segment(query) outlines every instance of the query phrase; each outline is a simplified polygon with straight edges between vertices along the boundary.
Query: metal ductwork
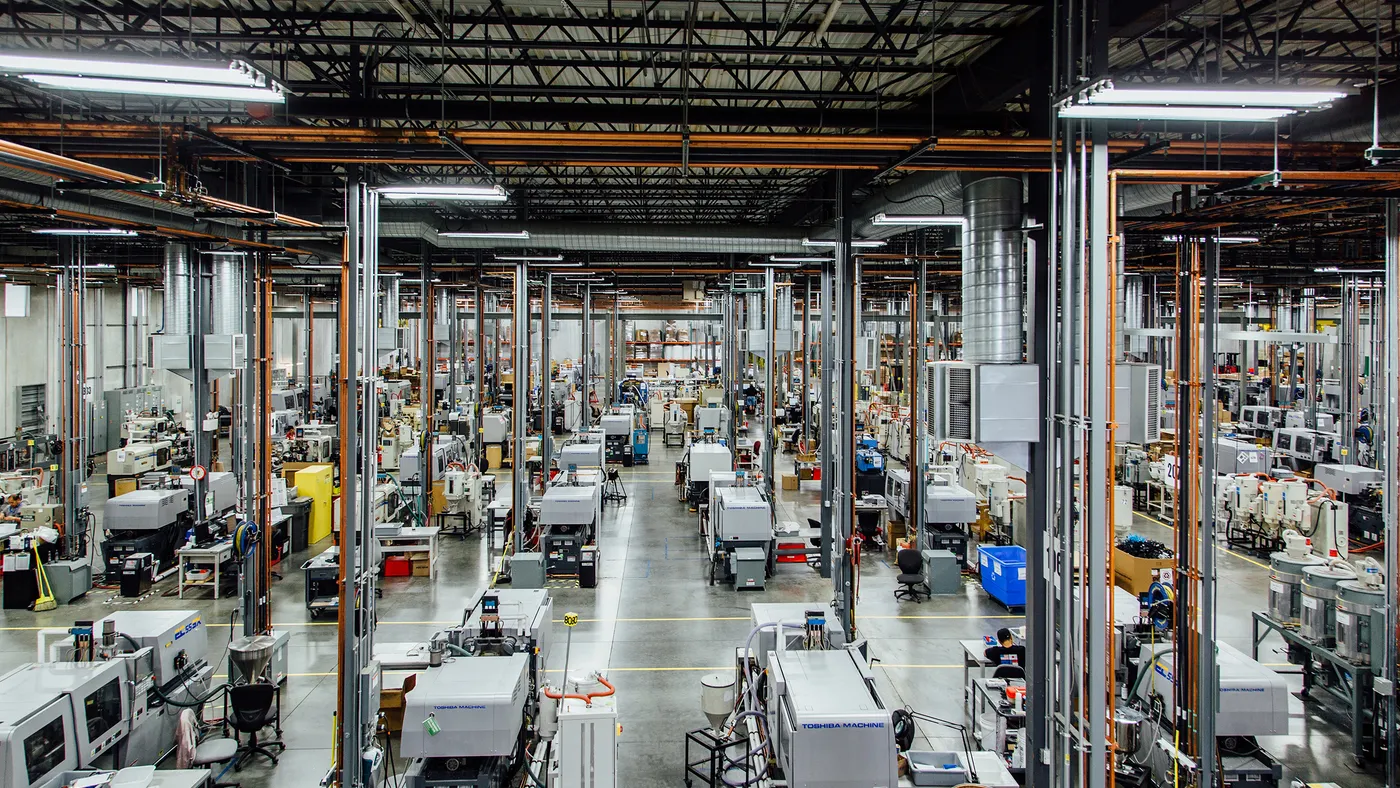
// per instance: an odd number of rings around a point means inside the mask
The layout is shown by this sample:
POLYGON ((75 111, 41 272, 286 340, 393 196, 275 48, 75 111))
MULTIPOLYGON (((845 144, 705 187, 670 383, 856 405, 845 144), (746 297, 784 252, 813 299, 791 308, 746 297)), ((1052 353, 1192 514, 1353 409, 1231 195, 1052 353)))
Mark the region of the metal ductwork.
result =
POLYGON ((1023 187, 1020 177, 998 175, 986 177, 970 177, 963 189, 963 202, 966 225, 963 238, 962 317, 964 359, 970 362, 993 363, 1018 363, 1023 360, 1022 343, 1023 301, 1022 290, 1023 268, 1023 187))
MULTIPOLYGON (((214 300, 212 333, 216 335, 232 335, 244 333, 244 309, 243 256, 216 255, 214 259, 213 266, 214 285, 213 292, 219 295, 214 300)), ((169 246, 167 246, 167 261, 169 258, 169 246)))
POLYGON ((547 249, 569 251, 747 254, 793 254, 811 251, 803 246, 804 232, 800 229, 741 226, 602 224, 555 222, 495 222, 461 228, 468 231, 501 233, 527 231, 529 238, 480 238, 440 237, 438 231, 440 223, 435 216, 396 211, 386 212, 380 227, 380 238, 416 238, 444 249, 547 249))
POLYGON ((162 301, 163 333, 172 336, 183 336, 192 334, 191 317, 191 301, 194 291, 194 282, 191 275, 190 250, 188 244, 181 242, 172 242, 165 245, 164 276, 164 284, 162 301))

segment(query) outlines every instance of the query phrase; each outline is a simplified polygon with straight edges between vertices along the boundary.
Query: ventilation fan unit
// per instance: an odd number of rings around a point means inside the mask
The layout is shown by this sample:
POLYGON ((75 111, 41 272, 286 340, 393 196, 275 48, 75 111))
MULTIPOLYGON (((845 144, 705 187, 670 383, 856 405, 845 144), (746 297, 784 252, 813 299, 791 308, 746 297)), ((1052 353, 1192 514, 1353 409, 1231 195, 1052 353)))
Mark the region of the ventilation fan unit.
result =
POLYGON ((932 440, 986 444, 1038 442, 1039 434, 1040 402, 1037 365, 1029 364, 979 364, 957 361, 939 361, 928 364, 928 426, 932 440))

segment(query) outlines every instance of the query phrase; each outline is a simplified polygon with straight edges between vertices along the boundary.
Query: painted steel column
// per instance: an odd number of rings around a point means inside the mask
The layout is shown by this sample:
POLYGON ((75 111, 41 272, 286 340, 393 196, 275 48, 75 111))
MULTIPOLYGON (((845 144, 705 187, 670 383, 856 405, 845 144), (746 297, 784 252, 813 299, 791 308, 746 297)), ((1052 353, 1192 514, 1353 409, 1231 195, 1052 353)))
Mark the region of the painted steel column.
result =
POLYGON ((436 290, 432 283, 432 274, 429 249, 425 246, 421 251, 420 266, 420 316, 419 403, 425 428, 418 441, 420 458, 429 458, 420 464, 421 482, 419 510, 424 522, 430 522, 433 477, 432 448, 435 433, 434 420, 436 391, 435 386, 436 361, 435 356, 436 290))
POLYGON ((307 392, 303 408, 303 420, 311 421, 314 408, 314 382, 313 361, 315 356, 314 349, 314 309, 310 291, 303 295, 303 302, 305 318, 304 357, 304 373, 303 382, 307 388, 307 392))
POLYGON ((833 510, 836 482, 832 451, 836 432, 833 401, 835 389, 835 376, 832 365, 834 340, 833 327, 834 296, 833 277, 834 262, 822 263, 821 278, 821 333, 818 344, 821 348, 820 363, 820 420, 819 427, 821 483, 820 499, 821 503, 820 575, 824 578, 833 578, 833 510))
POLYGON ((357 723, 359 715, 358 679, 360 654, 358 632, 362 622, 359 608, 361 583, 358 571, 362 546, 358 538, 347 538, 358 533, 359 511, 358 489, 363 482, 357 467, 360 454, 358 422, 360 387, 359 368, 362 313, 358 296, 362 267, 362 204, 367 195, 364 184, 352 182, 346 186, 347 260, 342 272, 340 314, 340 368, 339 419, 341 434, 341 475, 342 537, 340 541, 340 588, 338 614, 338 671, 339 693, 337 715, 339 730, 336 767, 340 785, 355 788, 362 786, 360 756, 363 745, 362 731, 357 723))
POLYGON ((592 390, 594 329, 592 314, 592 284, 585 283, 583 290, 582 319, 583 323, 582 342, 582 373, 583 401, 581 411, 581 429, 586 431, 593 426, 592 412, 590 399, 592 390))
POLYGON ((552 272, 546 270, 544 275, 541 311, 541 390, 540 399, 541 421, 541 465, 544 479, 548 480, 552 457, 552 369, 551 346, 552 301, 552 272))
POLYGON ((514 304, 514 347, 512 357, 514 380, 512 388, 513 441, 512 454, 512 497, 515 552, 524 552, 524 533, 526 525, 526 509, 529 499, 529 473, 525 463, 527 434, 529 373, 528 360, 528 329, 530 318, 528 283, 528 263, 522 260, 516 264, 514 304))
POLYGON ((800 350, 802 361, 801 377, 802 383, 801 400, 803 411, 802 437, 805 446, 810 445, 811 427, 813 414, 810 391, 810 375, 813 362, 810 325, 812 296, 812 281, 810 275, 804 277, 802 315, 801 346, 800 350))
MULTIPOLYGON (((911 429, 908 463, 914 494, 910 498, 911 512, 910 523, 923 523, 925 501, 923 492, 928 458, 926 441, 927 397, 922 394, 927 380, 926 368, 927 282, 928 266, 927 255, 920 253, 914 267, 913 297, 914 303, 911 313, 913 324, 910 339, 911 371, 905 387, 909 395, 911 429)), ((916 248, 922 252, 925 233, 921 233, 916 248)))
MULTIPOLYGON (((207 468, 212 468, 212 437, 204 428, 203 423, 212 406, 211 388, 206 366, 204 337, 211 332, 211 313, 213 304, 212 287, 213 274, 209 268, 210 256, 198 254, 194 248, 188 248, 193 289, 190 305, 192 407, 195 418, 193 441, 193 464, 207 468)), ((208 486, 207 475, 204 479, 194 480, 191 496, 196 523, 204 521, 208 516, 205 498, 208 486)))
MULTIPOLYGON (((1397 696, 1394 689, 1397 681, 1397 630, 1400 626, 1397 616, 1397 585, 1400 579, 1400 529, 1397 525, 1400 509, 1397 505, 1400 486, 1397 482, 1397 461, 1400 457, 1395 441, 1400 425, 1400 388, 1396 378, 1400 365, 1400 200, 1388 199, 1385 204, 1385 365, 1383 374, 1371 374, 1371 390, 1375 390, 1377 380, 1384 381, 1384 405, 1374 433, 1383 477, 1383 519, 1386 525, 1386 612, 1385 663, 1381 670, 1392 688, 1387 705, 1387 785, 1396 785, 1400 777, 1400 765, 1397 761, 1397 696)), ((1372 325, 1376 319, 1374 290, 1372 294, 1372 325)))
POLYGON ((1199 707, 1197 752, 1200 766, 1199 779, 1200 785, 1213 786, 1216 782, 1216 715, 1219 702, 1215 636, 1216 613, 1215 540, 1215 509, 1216 447, 1215 438, 1218 409, 1216 402, 1216 378, 1214 358, 1218 317, 1219 245, 1214 237, 1207 237, 1202 243, 1204 290, 1202 297, 1202 329, 1205 352, 1201 358, 1202 384, 1200 396, 1202 404, 1201 452, 1199 517, 1200 521, 1199 559, 1200 575, 1199 605, 1201 633, 1196 657, 1199 707))
POLYGON ((1106 672, 1108 632, 1107 594, 1111 580, 1107 573, 1111 495, 1105 458, 1112 456, 1108 433, 1108 380, 1110 327, 1108 281, 1111 274, 1108 256, 1110 205, 1106 124, 1098 122, 1093 125, 1094 144, 1090 185, 1088 293, 1087 304, 1088 432, 1084 455, 1083 508, 1088 561, 1086 588, 1088 611, 1086 626, 1087 698, 1085 712, 1088 718, 1088 757, 1086 766, 1087 788, 1105 788, 1108 766, 1106 717, 1108 688, 1106 672))
MULTIPOLYGON (((1076 397, 1075 368, 1080 361, 1076 333, 1072 327, 1078 324, 1077 284, 1082 266, 1081 200, 1078 191, 1079 177, 1075 153, 1066 153, 1064 157, 1063 181, 1060 199, 1064 208, 1060 230, 1065 241, 1060 260, 1062 268, 1059 293, 1060 315, 1057 409, 1054 428, 1058 436, 1058 461, 1053 490, 1046 505, 1053 506, 1053 501, 1069 502, 1075 499, 1074 477, 1071 469, 1075 467, 1078 432, 1075 426, 1080 403, 1076 397)), ((1071 762, 1076 755, 1076 746, 1072 736, 1070 717, 1073 713, 1074 665, 1067 648, 1065 657, 1057 660, 1056 698, 1051 709, 1056 735, 1051 738, 1051 780, 1061 788, 1077 784, 1071 762)), ((1075 609, 1069 600, 1073 599, 1073 574, 1068 568, 1075 555, 1074 506, 1060 505, 1054 531, 1057 542, 1057 591, 1054 627, 1064 642, 1077 643, 1075 609)), ((1070 122, 1065 142, 1070 144, 1082 139, 1081 124, 1070 122)))
MULTIPOLYGON (((59 271, 56 292, 62 345, 62 365, 59 371, 60 387, 60 409, 59 430, 63 451, 61 457, 64 523, 68 525, 67 534, 82 534, 85 530, 77 527, 87 454, 85 443, 88 404, 81 393, 86 381, 86 357, 84 304, 86 292, 86 257, 85 240, 79 237, 59 237, 59 271)), ((74 546, 70 539, 65 539, 65 554, 74 546)), ((87 550, 96 550, 96 544, 88 544, 87 550)), ((113 419, 121 414, 108 414, 113 419)))
POLYGON ((610 382, 609 401, 615 404, 619 401, 619 386, 625 375, 625 345, 620 307, 621 294, 615 291, 614 295, 611 345, 609 349, 610 355, 610 368, 612 372, 612 378, 610 382))
POLYGON ((762 422, 764 433, 764 470, 770 500, 776 501, 775 464, 774 445, 777 433, 775 421, 775 406, 778 397, 775 384, 776 354, 776 326, 777 294, 775 270, 771 267, 766 269, 765 282, 765 325, 766 331, 765 378, 765 401, 762 422))
POLYGON ((839 351, 834 355, 837 369, 839 404, 838 439, 832 453, 837 479, 834 490, 833 537, 832 542, 833 580, 837 610, 848 636, 855 637, 853 582, 847 546, 853 527, 854 484, 855 402, 854 346, 860 311, 857 293, 858 280, 850 253, 851 229, 848 214, 850 196, 845 187, 844 177, 838 172, 837 179, 838 196, 836 222, 835 284, 840 326, 838 335, 839 351))

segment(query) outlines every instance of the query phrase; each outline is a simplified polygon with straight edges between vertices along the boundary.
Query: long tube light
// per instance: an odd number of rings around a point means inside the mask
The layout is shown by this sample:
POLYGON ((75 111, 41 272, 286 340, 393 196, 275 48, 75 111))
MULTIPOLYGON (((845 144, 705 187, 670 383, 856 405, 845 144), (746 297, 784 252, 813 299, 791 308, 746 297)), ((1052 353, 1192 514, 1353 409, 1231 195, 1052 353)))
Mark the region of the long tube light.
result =
MULTIPOLYGON (((521 255, 495 255, 494 259, 500 261, 523 262, 560 263, 564 260, 563 255, 543 256, 521 255)), ((583 264, 579 263, 580 267, 583 264)))
POLYGON ((278 86, 273 85, 261 87, 132 79, 114 79, 94 77, 35 74, 22 74, 22 78, 48 88, 60 90, 183 98, 279 104, 285 102, 285 97, 278 86))
MULTIPOLYGON (((852 240, 849 245, 853 248, 878 248, 886 245, 886 241, 882 240, 872 240, 852 240)), ((835 240, 815 239, 804 239, 802 243, 803 247, 829 247, 833 248, 839 243, 835 240)))
POLYGON ((771 255, 768 259, 768 263, 790 263, 795 264, 832 262, 832 257, 817 257, 789 256, 771 255))
POLYGON ((1211 106, 1177 106, 1101 104, 1078 104, 1064 107, 1059 110, 1060 118, 1077 119, 1164 121, 1268 122, 1295 114, 1296 110, 1289 108, 1267 107, 1211 106))
POLYGON ((958 215, 892 215, 878 212, 871 220, 872 224, 885 226, 896 225, 925 226, 963 226, 965 217, 958 215))
MULTIPOLYGON (((1218 243, 1223 244, 1235 244, 1258 243, 1261 238, 1254 236, 1221 236, 1213 239, 1218 243)), ((1178 243, 1183 240, 1183 236, 1177 235, 1167 235, 1162 238, 1163 242, 1178 243)), ((1208 240, 1203 237, 1202 240, 1208 240)))
POLYGON ((1349 95, 1348 91, 1336 88, 1309 88, 1294 86, 1222 85, 1139 84, 1121 85, 1106 81, 1084 92, 1080 104, 1101 105, 1148 105, 1213 106, 1239 108, 1263 108, 1270 107, 1300 109, 1317 109, 1349 95))
POLYGON ((226 64, 213 64, 203 65, 187 61, 137 61, 114 59, 95 59, 9 52, 0 54, 0 72, 9 75, 60 75, 105 78, 187 82, 252 87, 260 85, 263 77, 245 62, 236 60, 226 64))
POLYGON ((500 185, 478 185, 462 184, 454 185, 408 184, 404 185, 380 187, 377 191, 380 196, 392 200, 446 200, 503 202, 509 200, 509 193, 500 185))
POLYGON ((59 236, 88 237, 122 237, 137 236, 137 231, 119 228, 39 228, 31 231, 35 234, 59 236))
POLYGON ((517 239, 526 240, 530 239, 530 233, 524 229, 518 232, 500 231, 450 231, 437 233, 440 238, 463 238, 486 239, 517 239))

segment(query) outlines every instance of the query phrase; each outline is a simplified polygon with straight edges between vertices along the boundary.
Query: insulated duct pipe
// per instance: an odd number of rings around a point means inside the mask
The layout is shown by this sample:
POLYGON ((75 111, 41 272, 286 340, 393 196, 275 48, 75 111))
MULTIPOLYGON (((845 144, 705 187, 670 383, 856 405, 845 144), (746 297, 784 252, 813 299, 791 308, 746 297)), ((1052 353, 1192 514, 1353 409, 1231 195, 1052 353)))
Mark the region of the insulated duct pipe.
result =
POLYGON ((966 227, 964 232, 962 265, 963 339, 964 357, 969 362, 992 363, 1018 363, 1022 361, 1022 315, 1023 239, 1022 182, 1018 176, 990 176, 968 181, 963 192, 966 227))
POLYGON ((193 282, 191 277, 189 245, 184 242, 170 242, 165 245, 164 278, 164 289, 162 301, 163 333, 167 335, 189 335, 191 331, 191 300, 193 292, 193 282))
MULTIPOLYGON (((244 322, 245 318, 244 299, 243 256, 217 255, 213 259, 214 292, 217 296, 214 300, 212 333, 216 335, 244 334, 244 322)), ((171 247, 167 245, 167 254, 171 247)))

